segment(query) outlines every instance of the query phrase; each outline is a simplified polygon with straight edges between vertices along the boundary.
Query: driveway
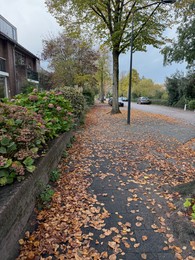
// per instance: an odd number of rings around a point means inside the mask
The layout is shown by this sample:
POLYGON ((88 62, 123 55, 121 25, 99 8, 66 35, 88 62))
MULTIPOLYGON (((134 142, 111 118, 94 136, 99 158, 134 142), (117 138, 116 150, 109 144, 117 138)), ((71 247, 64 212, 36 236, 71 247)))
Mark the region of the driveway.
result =
MULTIPOLYGON (((161 114, 177 119, 181 120, 184 122, 195 126, 195 112, 191 111, 185 111, 181 109, 169 107, 156 105, 142 105, 132 102, 131 104, 131 108, 143 111, 157 114, 161 114)), ((125 104, 124 108, 127 109, 127 102, 125 102, 125 104)))

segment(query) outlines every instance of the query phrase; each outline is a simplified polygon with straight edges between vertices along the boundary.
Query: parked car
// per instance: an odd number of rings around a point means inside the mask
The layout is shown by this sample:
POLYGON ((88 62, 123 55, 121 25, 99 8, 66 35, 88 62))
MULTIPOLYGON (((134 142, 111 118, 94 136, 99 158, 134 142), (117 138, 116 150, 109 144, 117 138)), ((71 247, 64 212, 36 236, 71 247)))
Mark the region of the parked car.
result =
MULTIPOLYGON (((124 104, 122 100, 120 99, 122 98, 118 98, 118 101, 119 107, 124 107, 124 104)), ((108 103, 111 107, 112 105, 113 98, 111 98, 113 97, 109 98, 108 103)))
POLYGON ((128 98, 126 97, 121 97, 121 98, 123 102, 127 102, 128 100, 128 98))
POLYGON ((151 100, 147 97, 139 97, 137 100, 137 104, 151 104, 151 100))

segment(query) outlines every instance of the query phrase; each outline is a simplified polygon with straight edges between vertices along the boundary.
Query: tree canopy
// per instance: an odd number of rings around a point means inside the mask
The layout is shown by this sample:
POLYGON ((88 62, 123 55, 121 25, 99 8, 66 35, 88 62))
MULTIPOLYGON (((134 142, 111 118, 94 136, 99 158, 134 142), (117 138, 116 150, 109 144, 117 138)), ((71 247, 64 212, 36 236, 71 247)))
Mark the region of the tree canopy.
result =
POLYGON ((149 0, 145 2, 141 0, 73 0, 46 0, 46 3, 50 12, 54 15, 61 25, 65 25, 67 32, 73 34, 90 32, 94 34, 99 39, 103 40, 111 48, 113 57, 113 100, 112 113, 119 113, 118 102, 119 65, 119 57, 120 53, 125 52, 129 47, 129 42, 131 31, 132 18, 134 17, 134 50, 142 51, 146 50, 146 45, 151 45, 158 47, 164 43, 165 39, 162 33, 165 28, 170 24, 171 15, 169 14, 166 6, 149 0))
POLYGON ((65 33, 61 33, 55 38, 48 39, 43 41, 43 51, 42 55, 43 59, 44 59, 49 61, 49 67, 54 71, 52 80, 53 80, 54 85, 58 87, 62 85, 72 86, 77 85, 80 87, 84 87, 84 84, 93 85, 95 81, 95 75, 94 75, 97 70, 96 63, 98 57, 98 53, 92 49, 92 48, 88 42, 78 39, 67 37, 65 33))
POLYGON ((161 51, 164 55, 164 65, 169 64, 173 62, 184 62, 184 60, 187 64, 187 68, 195 66, 195 18, 194 14, 195 10, 195 4, 194 2, 192 3, 188 3, 188 8, 186 8, 184 13, 180 14, 182 18, 177 30, 177 40, 175 40, 172 44, 172 45, 167 46, 161 51))

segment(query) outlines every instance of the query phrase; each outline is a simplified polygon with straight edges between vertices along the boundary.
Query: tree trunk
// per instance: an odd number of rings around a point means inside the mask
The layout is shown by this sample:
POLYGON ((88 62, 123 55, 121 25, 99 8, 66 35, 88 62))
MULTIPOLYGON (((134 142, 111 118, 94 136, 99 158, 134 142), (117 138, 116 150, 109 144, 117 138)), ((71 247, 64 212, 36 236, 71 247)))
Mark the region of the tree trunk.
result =
POLYGON ((113 84, 112 88, 113 96, 112 109, 111 113, 114 114, 120 113, 118 102, 118 93, 119 77, 119 54, 118 50, 114 49, 113 50, 113 84))
POLYGON ((102 66, 101 74, 101 78, 100 82, 101 80, 100 85, 100 99, 101 103, 104 103, 104 94, 105 96, 104 91, 104 69, 102 66))

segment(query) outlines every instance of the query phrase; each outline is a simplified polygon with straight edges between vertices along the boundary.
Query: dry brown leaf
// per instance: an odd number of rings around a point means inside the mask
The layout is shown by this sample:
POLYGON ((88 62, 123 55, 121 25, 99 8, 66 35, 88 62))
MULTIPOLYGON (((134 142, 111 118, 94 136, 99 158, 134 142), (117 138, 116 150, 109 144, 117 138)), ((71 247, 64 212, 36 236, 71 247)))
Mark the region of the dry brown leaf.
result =
POLYGON ((195 250, 195 241, 190 241, 190 244, 192 248, 192 250, 195 250))
POLYGON ((147 255, 144 253, 142 253, 141 256, 142 259, 146 260, 147 259, 147 255))
POLYGON ((176 206, 171 202, 167 202, 168 207, 172 210, 175 210, 176 208, 176 206))
POLYGON ((101 253, 101 258, 106 259, 108 258, 108 252, 105 251, 101 253))
POLYGON ((142 240, 144 241, 148 240, 148 237, 146 236, 142 236, 142 240))
POLYGON ((138 248, 140 245, 140 243, 136 243, 135 245, 134 243, 134 248, 138 248))
POLYGON ((29 254, 27 256, 29 260, 30 258, 30 260, 35 258, 35 256, 34 252, 31 251, 27 253, 29 254))
POLYGON ((116 260, 117 258, 118 257, 114 254, 113 254, 109 256, 109 260, 116 260))
POLYGON ((109 241, 108 244, 112 249, 115 249, 117 245, 116 242, 112 241, 109 241))
POLYGON ((182 258, 181 254, 177 253, 176 252, 175 257, 176 259, 179 260, 183 260, 183 256, 182 258))

